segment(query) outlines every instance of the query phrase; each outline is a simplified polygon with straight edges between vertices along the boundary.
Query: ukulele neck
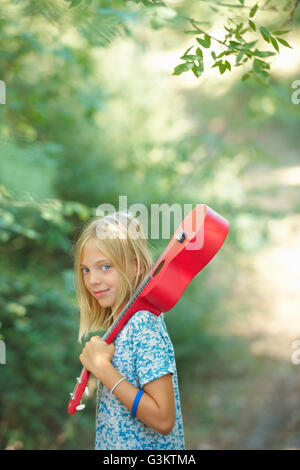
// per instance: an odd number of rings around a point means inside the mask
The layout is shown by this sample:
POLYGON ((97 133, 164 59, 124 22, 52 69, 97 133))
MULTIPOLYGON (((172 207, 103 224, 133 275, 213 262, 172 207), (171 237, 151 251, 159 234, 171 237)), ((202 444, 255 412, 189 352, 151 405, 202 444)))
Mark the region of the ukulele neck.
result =
POLYGON ((111 333, 121 321, 140 294, 152 278, 150 274, 149 273, 134 293, 128 302, 117 317, 113 323, 105 333, 102 337, 103 340, 107 339, 108 337, 111 333))

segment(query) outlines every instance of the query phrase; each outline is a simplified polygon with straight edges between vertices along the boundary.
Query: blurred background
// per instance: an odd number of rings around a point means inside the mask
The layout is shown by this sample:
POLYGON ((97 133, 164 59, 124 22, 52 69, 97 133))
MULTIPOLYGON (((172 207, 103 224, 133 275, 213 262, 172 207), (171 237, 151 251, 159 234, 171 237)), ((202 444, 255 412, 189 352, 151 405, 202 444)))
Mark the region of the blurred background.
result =
MULTIPOLYGON (((280 53, 272 58, 270 87, 263 86, 252 78, 241 82, 241 75, 247 72, 247 63, 221 74, 217 68, 207 67, 199 79, 190 71, 175 76, 172 71, 180 62, 179 58, 192 43, 192 37, 182 32, 191 27, 185 18, 190 16, 202 22, 212 35, 220 33, 229 14, 218 1, 169 1, 167 7, 149 2, 95 1, 1 1, 0 78, 6 85, 6 102, 0 105, 0 337, 6 347, 6 365, 0 365, 0 449, 93 449, 95 434, 95 384, 91 383, 92 395, 86 399, 86 410, 73 416, 66 414, 69 395, 82 368, 78 358, 83 346, 77 343, 79 312, 74 284, 72 248, 81 227, 94 213, 100 204, 109 203, 118 208, 119 196, 127 196, 129 205, 142 202, 150 211, 151 204, 207 204, 230 222, 230 231, 223 247, 210 264, 194 278, 175 307, 164 317, 175 351, 187 449, 300 449, 299 365, 292 358, 294 341, 300 340, 299 291, 300 272, 299 133, 300 104, 292 103, 293 82, 300 79, 300 7, 296 8, 298 2, 288 2, 285 12, 278 16, 276 9, 259 12, 258 22, 279 29, 291 30, 287 37, 292 48, 280 47, 280 53)), ((169 241, 161 239, 149 241, 156 260, 169 241)), ((244 11, 232 8, 232 20, 238 23, 244 11)), ((243 6, 244 1, 232 0, 232 4, 243 6)))

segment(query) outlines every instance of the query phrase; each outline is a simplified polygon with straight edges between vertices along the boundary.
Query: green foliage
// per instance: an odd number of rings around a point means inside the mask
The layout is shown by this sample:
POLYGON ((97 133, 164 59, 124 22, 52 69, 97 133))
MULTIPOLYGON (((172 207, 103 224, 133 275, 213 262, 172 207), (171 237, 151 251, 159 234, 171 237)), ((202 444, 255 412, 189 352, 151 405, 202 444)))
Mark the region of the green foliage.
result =
MULTIPOLYGON (((244 38, 246 33, 260 31, 261 35, 266 42, 271 44, 278 54, 280 51, 278 42, 286 47, 291 47, 287 41, 277 36, 290 32, 287 30, 277 30, 270 33, 266 27, 257 25, 251 18, 255 16, 259 8, 257 2, 251 9, 247 20, 231 26, 223 25, 226 31, 224 40, 217 39, 197 25, 203 23, 189 18, 194 30, 183 31, 187 34, 192 34, 197 35, 196 40, 203 48, 210 49, 213 41, 221 45, 223 51, 217 55, 212 49, 211 55, 214 60, 213 68, 218 66, 221 76, 227 70, 231 73, 232 65, 235 67, 243 66, 246 62, 252 63, 252 68, 242 75, 241 81, 244 81, 251 77, 255 78, 259 84, 265 86, 269 86, 270 78, 270 63, 257 59, 257 57, 270 57, 277 54, 272 51, 263 51, 255 47, 258 40, 248 41, 244 38), (235 58, 235 62, 233 65, 226 59, 230 57, 235 58), (220 58, 226 57, 225 60, 220 58)), ((185 62, 177 65, 174 70, 173 75, 179 75, 187 71, 192 70, 194 74, 198 79, 205 70, 202 51, 197 47, 197 55, 184 53, 180 58, 185 62)), ((228 22, 234 23, 233 19, 229 17, 228 22)), ((195 46, 192 46, 188 48, 189 52, 195 46)))
MULTIPOLYGON (((227 69, 230 73, 233 67, 252 65, 241 77, 242 82, 252 76, 261 85, 268 87, 270 80, 270 62, 253 62, 259 56, 269 57, 280 53, 280 46, 293 48, 286 40, 275 35, 279 30, 279 35, 286 34, 289 30, 278 29, 270 33, 267 26, 256 22, 256 18, 263 12, 277 13, 277 23, 283 22, 282 15, 286 17, 285 22, 292 20, 299 2, 287 0, 280 5, 274 5, 271 1, 265 4, 255 3, 251 7, 240 1, 230 4, 218 2, 207 2, 207 5, 199 4, 199 15, 206 13, 207 8, 216 15, 220 15, 220 8, 226 12, 226 20, 223 26, 223 40, 214 37, 209 31, 198 26, 204 24, 213 25, 214 16, 208 21, 197 21, 184 13, 184 9, 180 5, 176 10, 176 5, 170 6, 159 0, 140 0, 121 2, 117 0, 112 1, 102 0, 52 0, 48 2, 41 2, 37 0, 24 0, 18 4, 19 12, 23 17, 43 15, 46 20, 65 29, 72 25, 83 35, 90 45, 105 47, 112 43, 115 38, 121 35, 132 36, 130 25, 142 18, 147 19, 154 30, 167 26, 181 31, 182 23, 188 20, 194 28, 193 30, 183 30, 185 34, 197 35, 196 40, 204 49, 211 49, 214 43, 221 46, 222 52, 216 55, 215 51, 211 50, 211 55, 214 59, 214 67, 218 67, 221 76, 227 69), (277 51, 265 51, 255 48, 260 36, 277 51), (242 10, 242 14, 238 17, 231 13, 237 10, 242 10), (255 40, 249 40, 246 36, 251 33, 255 40), (229 57, 236 60, 230 64, 229 57), (133 7, 135 3, 139 10, 133 7), (226 59, 218 60, 225 56, 226 59)), ((180 58, 185 62, 176 66, 173 71, 173 75, 178 75, 191 70, 198 79, 205 70, 203 58, 197 54, 184 55, 180 58)))
MULTIPOLYGON (((24 443, 26 448, 46 449, 55 440, 60 429, 63 437, 60 445, 64 444, 74 429, 75 422, 68 429, 66 410, 68 402, 68 392, 74 389, 74 378, 79 372, 80 363, 76 360, 80 349, 76 343, 78 324, 78 315, 74 300, 75 290, 72 261, 72 236, 75 225, 88 219, 91 215, 91 211, 80 203, 62 202, 54 200, 41 204, 35 202, 15 201, 2 186, 0 205, 0 250, 6 257, 1 257, 0 298, 1 319, 0 326, 0 337, 6 344, 6 365, 1 368, 1 420, 3 432, 0 437, 0 447, 3 448, 16 440, 24 443)), ((79 428, 84 429, 84 423, 79 424, 79 428)))

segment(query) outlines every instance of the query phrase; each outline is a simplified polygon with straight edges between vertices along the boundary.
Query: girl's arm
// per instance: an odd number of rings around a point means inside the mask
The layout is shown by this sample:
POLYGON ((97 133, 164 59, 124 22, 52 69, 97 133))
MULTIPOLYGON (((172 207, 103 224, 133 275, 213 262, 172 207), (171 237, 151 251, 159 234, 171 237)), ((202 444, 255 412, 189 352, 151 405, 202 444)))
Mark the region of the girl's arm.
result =
MULTIPOLYGON (((144 392, 139 402, 136 414, 136 417, 153 429, 163 435, 169 434, 175 425, 176 414, 174 392, 172 378, 171 374, 167 374, 146 384, 143 388, 144 392)), ((126 380, 124 380, 114 389, 113 393, 131 412, 132 406, 139 389, 126 380)), ((98 368, 96 375, 97 379, 101 382, 110 390, 123 377, 114 367, 109 361, 98 368)))

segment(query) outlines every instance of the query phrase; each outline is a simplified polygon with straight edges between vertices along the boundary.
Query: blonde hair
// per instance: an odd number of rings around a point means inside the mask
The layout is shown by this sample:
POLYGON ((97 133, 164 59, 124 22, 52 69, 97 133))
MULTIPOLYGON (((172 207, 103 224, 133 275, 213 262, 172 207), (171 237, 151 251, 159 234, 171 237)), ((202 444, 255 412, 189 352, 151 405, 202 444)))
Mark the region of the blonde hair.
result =
POLYGON ((128 302, 136 290, 149 272, 154 263, 148 245, 142 226, 136 218, 130 213, 120 211, 104 216, 96 216, 89 220, 82 228, 75 245, 75 257, 74 264, 76 291, 80 309, 80 320, 78 342, 91 331, 101 329, 108 329, 114 321, 113 316, 123 304, 128 302), (108 257, 120 274, 119 288, 114 307, 102 307, 94 297, 87 289, 84 284, 82 271, 80 266, 82 251, 86 243, 89 239, 93 239, 104 255, 108 257), (127 274, 132 261, 137 261, 137 269, 135 278, 132 284, 127 274))

